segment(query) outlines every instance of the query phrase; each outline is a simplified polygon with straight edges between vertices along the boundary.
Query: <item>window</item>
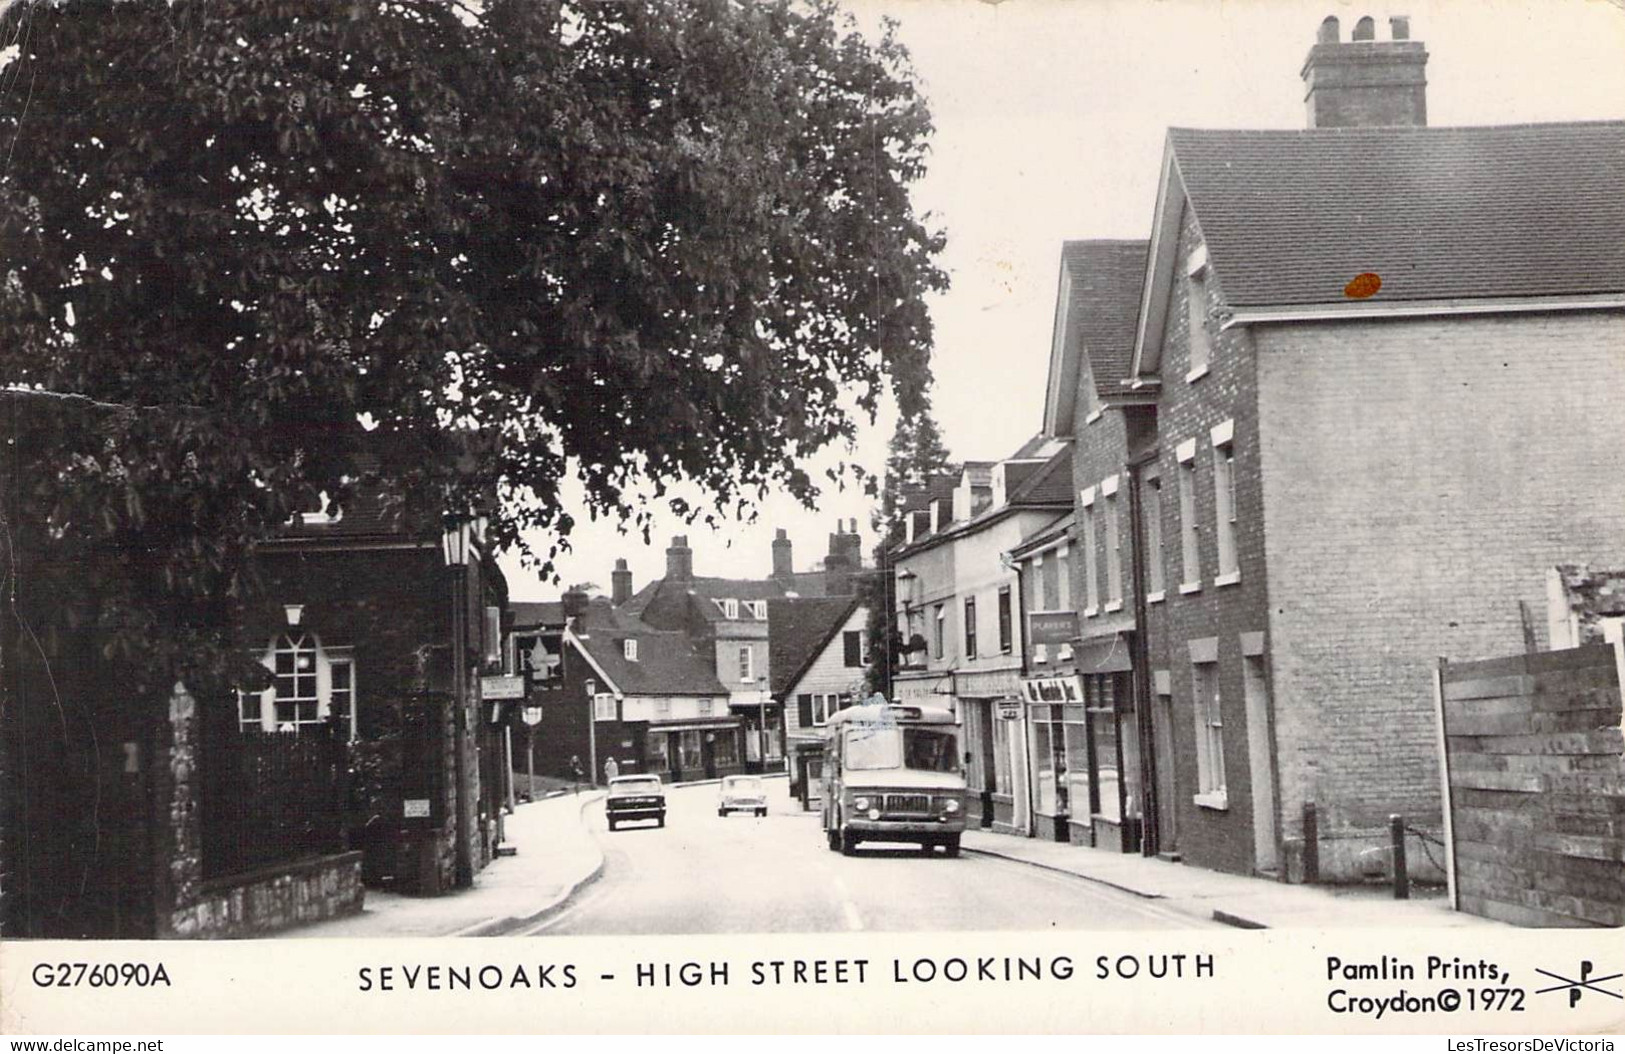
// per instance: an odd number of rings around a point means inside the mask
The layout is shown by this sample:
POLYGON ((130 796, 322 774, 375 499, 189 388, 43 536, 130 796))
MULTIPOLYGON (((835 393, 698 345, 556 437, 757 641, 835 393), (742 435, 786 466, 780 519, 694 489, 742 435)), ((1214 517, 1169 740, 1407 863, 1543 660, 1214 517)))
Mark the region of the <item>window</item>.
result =
POLYGON ((871 649, 870 637, 867 630, 859 630, 860 654, 860 659, 861 665, 866 667, 872 664, 873 660, 871 649))
POLYGON ((1159 477, 1151 476, 1143 482, 1143 510, 1146 538, 1146 566, 1148 601, 1155 602, 1163 598, 1165 586, 1164 577, 1164 557, 1162 535, 1162 505, 1161 482, 1159 477))
POLYGON ((753 658, 753 650, 748 646, 740 646, 737 653, 739 677, 740 681, 748 683, 754 681, 753 658))
POLYGON ((857 668, 865 665, 862 631, 856 630, 843 631, 842 639, 843 649, 843 666, 850 668, 857 668))
POLYGON ((595 721, 615 721, 617 717, 616 699, 613 693, 598 693, 593 696, 595 721))
POLYGON ((1105 535, 1105 552, 1107 571, 1107 610, 1121 609, 1123 598, 1122 558, 1120 540, 1119 508, 1115 488, 1107 497, 1104 503, 1105 535))
POLYGON ((1036 664, 1044 664, 1048 662, 1048 647, 1047 643, 1035 643, 1032 647, 1033 662, 1036 664))
POLYGON ((656 719, 669 719, 672 714, 672 700, 668 697, 655 697, 653 704, 653 714, 656 719))
POLYGON ((998 599, 999 644, 1001 653, 1008 654, 1013 650, 1013 622, 1011 589, 1007 586, 999 588, 998 599))
POLYGON ((350 655, 333 654, 329 658, 328 666, 329 680, 329 716, 344 729, 351 740, 355 738, 356 730, 354 660, 350 655))
POLYGON ((977 656, 976 625, 976 607, 975 596, 964 598, 964 623, 965 657, 972 660, 977 656))
POLYGON ((1075 610, 1075 599, 1072 593, 1072 576, 1071 572, 1072 554, 1069 546, 1061 546, 1056 555, 1056 563, 1058 583, 1058 595, 1061 610, 1075 610))
POLYGON ((639 661, 638 656, 638 640, 634 638, 630 638, 623 641, 623 656, 627 661, 634 662, 639 661))
POLYGON ((484 661, 488 664, 499 664, 502 658, 501 637, 501 608, 497 606, 485 606, 484 611, 483 642, 484 661))
POLYGON ((1210 347, 1207 326, 1208 293, 1207 284, 1207 260, 1205 246, 1198 246, 1190 258, 1186 285, 1187 303, 1189 357, 1190 361, 1187 381, 1194 381, 1208 372, 1210 361, 1210 347))
POLYGON ((245 730, 296 732, 331 720, 337 722, 349 739, 355 739, 357 722, 355 666, 352 651, 348 647, 324 649, 313 635, 297 630, 271 641, 261 661, 272 673, 272 687, 262 692, 238 692, 238 727, 245 730))
POLYGON ((1201 576, 1199 545, 1199 529, 1196 512, 1196 466, 1194 450, 1194 443, 1181 444, 1178 477, 1182 550, 1182 579, 1181 592, 1194 592, 1200 588, 1201 576))
POLYGON ((1230 421, 1213 430, 1214 448, 1214 476, 1218 573, 1215 581, 1218 586, 1239 581, 1239 568, 1237 546, 1237 515, 1235 489, 1234 447, 1230 421))
POLYGON ((739 616, 739 600, 730 598, 722 601, 723 609, 725 617, 729 619, 737 619, 739 616))
POLYGON ((1199 794, 1197 803, 1223 808, 1226 786, 1222 728, 1221 701, 1217 662, 1193 663, 1193 685, 1197 746, 1199 794))
POLYGON ((278 642, 274 652, 275 694, 272 719, 279 730, 295 730, 298 725, 319 723, 320 700, 318 691, 317 648, 315 640, 303 633, 296 636, 284 636, 278 642))
POLYGON ((937 604, 934 608, 934 656, 939 659, 944 657, 945 653, 946 611, 945 605, 937 604))
POLYGON ((768 602, 763 600, 753 602, 752 606, 753 616, 759 620, 766 620, 768 617, 768 602))
POLYGON ((1084 491, 1082 558, 1085 565, 1085 615, 1093 615, 1099 610, 1099 578, 1097 564, 1097 526, 1095 516, 1096 497, 1094 487, 1084 491))
POLYGON ((841 697, 837 694, 815 694, 811 696, 812 716, 814 725, 823 726, 830 717, 841 709, 841 697))
POLYGON ((698 715, 705 716, 712 714, 715 700, 711 697, 701 697, 696 700, 696 712, 698 715))

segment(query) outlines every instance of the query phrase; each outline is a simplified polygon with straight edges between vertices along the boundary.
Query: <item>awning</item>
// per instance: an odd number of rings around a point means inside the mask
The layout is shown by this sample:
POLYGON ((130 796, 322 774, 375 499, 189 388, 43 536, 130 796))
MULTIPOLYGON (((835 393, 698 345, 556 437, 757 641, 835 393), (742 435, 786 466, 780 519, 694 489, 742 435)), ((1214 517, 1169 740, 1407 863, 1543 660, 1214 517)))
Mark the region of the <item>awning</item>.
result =
POLYGON ((1107 637, 1087 639, 1074 644, 1073 661, 1078 672, 1084 674, 1130 672, 1132 668, 1131 651, 1127 634, 1118 633, 1107 637))
POLYGON ((706 720, 681 720, 669 722, 650 721, 647 731, 654 732, 663 732, 689 730, 707 730, 734 729, 740 727, 737 720, 729 718, 706 720))
POLYGON ((756 701, 730 700, 729 709, 750 712, 755 712, 764 707, 771 709, 782 706, 781 701, 770 699, 764 702, 756 701))

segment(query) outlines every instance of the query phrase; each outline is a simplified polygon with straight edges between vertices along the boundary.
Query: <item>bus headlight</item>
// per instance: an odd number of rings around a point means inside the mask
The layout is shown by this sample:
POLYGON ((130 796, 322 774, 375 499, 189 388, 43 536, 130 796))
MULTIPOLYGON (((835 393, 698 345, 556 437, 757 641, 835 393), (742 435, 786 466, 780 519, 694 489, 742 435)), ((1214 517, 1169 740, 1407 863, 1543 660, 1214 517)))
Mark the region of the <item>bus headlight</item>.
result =
POLYGON ((960 802, 956 799, 947 799, 943 805, 944 811, 951 814, 959 811, 960 807, 960 802))
POLYGON ((854 806, 859 812, 869 810, 871 803, 869 798, 864 796, 859 796, 854 799, 854 806))
POLYGON ((881 815, 879 808, 872 808, 868 810, 867 816, 871 820, 878 820, 881 815))

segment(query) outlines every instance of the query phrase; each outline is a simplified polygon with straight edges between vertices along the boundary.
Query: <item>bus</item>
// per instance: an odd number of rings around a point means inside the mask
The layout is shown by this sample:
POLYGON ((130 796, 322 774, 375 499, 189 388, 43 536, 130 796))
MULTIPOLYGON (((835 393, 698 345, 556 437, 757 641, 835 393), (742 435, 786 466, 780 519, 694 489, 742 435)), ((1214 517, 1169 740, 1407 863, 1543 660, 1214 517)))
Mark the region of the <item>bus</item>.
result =
POLYGON ((861 842, 915 842, 928 854, 941 845, 948 857, 958 856, 965 821, 966 784, 960 764, 954 713, 941 708, 886 703, 880 696, 868 702, 838 711, 826 723, 823 771, 822 819, 829 848, 851 856, 861 842))

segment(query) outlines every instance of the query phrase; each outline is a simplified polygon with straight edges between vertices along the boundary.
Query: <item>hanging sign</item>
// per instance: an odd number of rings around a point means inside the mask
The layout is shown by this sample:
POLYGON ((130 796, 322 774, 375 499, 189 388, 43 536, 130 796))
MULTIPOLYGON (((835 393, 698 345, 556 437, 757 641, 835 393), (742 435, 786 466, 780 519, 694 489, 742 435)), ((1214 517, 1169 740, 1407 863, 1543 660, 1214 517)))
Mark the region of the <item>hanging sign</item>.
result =
POLYGON ((543 715, 543 708, 540 706, 531 706, 523 708, 521 717, 526 725, 534 727, 542 721, 543 715))

